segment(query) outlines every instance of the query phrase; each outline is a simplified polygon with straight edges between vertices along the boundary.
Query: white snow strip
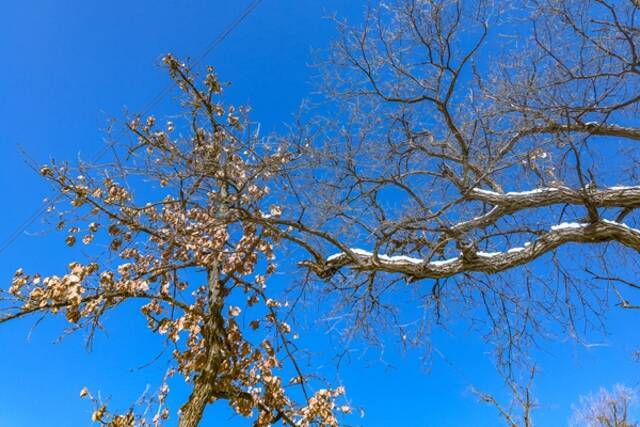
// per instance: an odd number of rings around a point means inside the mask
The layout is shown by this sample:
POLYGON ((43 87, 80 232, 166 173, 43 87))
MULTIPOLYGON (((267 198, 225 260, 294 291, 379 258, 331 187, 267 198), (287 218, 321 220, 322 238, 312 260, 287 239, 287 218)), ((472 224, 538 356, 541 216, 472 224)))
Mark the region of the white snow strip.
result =
POLYGON ((605 189, 608 190, 621 191, 626 190, 635 190, 640 189, 640 187, 636 186, 616 186, 612 187, 609 187, 605 189))
POLYGON ((427 264, 430 266, 434 266, 436 267, 446 265, 454 262, 458 260, 460 258, 456 257, 454 258, 452 258, 444 260, 440 260, 432 261, 427 264))
POLYGON ((487 252, 479 251, 475 254, 481 257, 488 257, 488 258, 500 255, 503 253, 501 252, 487 252))
POLYGON ((475 217, 471 220, 470 221, 466 221, 460 224, 462 224, 469 223, 475 221, 481 220, 499 210, 499 207, 496 206, 491 209, 491 210, 484 214, 480 216, 475 217))
POLYGON ((378 255, 378 258, 382 260, 394 263, 405 263, 418 264, 422 264, 423 260, 403 255, 396 256, 378 255))
POLYGON ((479 188, 473 188, 472 190, 473 192, 485 194, 490 195, 495 195, 499 196, 502 194, 492 191, 479 188))
MULTIPOLYGON (((383 261, 393 263, 401 264, 405 263, 417 265, 422 264, 425 260, 404 255, 391 256, 379 253, 378 258, 383 261)), ((456 261, 460 258, 457 257, 444 260, 437 260, 429 262, 428 265, 435 267, 446 265, 456 261)), ((351 248, 350 251, 355 255, 367 257, 372 257, 373 253, 368 251, 356 248, 351 248)), ((329 256, 326 260, 329 262, 339 259, 347 254, 341 252, 329 256)))
MULTIPOLYGON (((550 228, 554 231, 565 229, 575 229, 585 227, 590 224, 584 223, 560 223, 562 224, 555 225, 550 228)), ((613 225, 623 227, 632 231, 636 233, 640 234, 640 230, 629 226, 626 224, 608 220, 604 219, 603 218, 602 222, 613 225)))
POLYGON ((557 188, 537 188, 539 189, 527 190, 529 191, 513 192, 509 192, 505 193, 506 195, 511 196, 525 196, 543 193, 554 191, 559 191, 559 189, 557 188))
POLYGON ((368 256, 372 256, 373 254, 373 253, 368 251, 356 248, 350 248, 350 251, 357 255, 368 256))
POLYGON ((571 223, 563 222, 563 223, 551 226, 551 230, 554 231, 562 230, 567 229, 575 229, 585 227, 589 225, 590 224, 580 223, 574 223, 576 222, 571 223))
MULTIPOLYGON (((541 187, 543 188, 532 189, 534 190, 522 191, 518 192, 514 191, 504 193, 500 193, 489 190, 482 189, 478 188, 475 188, 471 191, 478 193, 485 194, 491 196, 529 196, 542 193, 558 191, 562 188, 570 189, 567 187, 541 187)), ((639 190, 640 186, 615 186, 611 187, 602 188, 603 191, 610 190, 616 191, 629 190, 639 190)))
POLYGON ((621 223, 617 223, 617 222, 604 219, 602 221, 609 224, 614 225, 620 226, 625 228, 636 233, 640 234, 640 230, 629 226, 627 224, 621 223))
POLYGON ((507 253, 511 254, 512 253, 516 253, 525 250, 525 248, 523 247, 515 247, 508 250, 507 253))
POLYGON ((337 253, 330 256, 325 260, 328 262, 330 262, 339 258, 345 255, 344 251, 339 253, 337 253))
MULTIPOLYGON (((379 254, 378 257, 379 259, 387 262, 396 263, 422 264, 423 260, 403 255, 390 256, 383 254, 379 254)), ((372 257, 373 253, 368 251, 356 248, 350 248, 350 250, 353 254, 366 257, 372 257)), ((340 258, 346 254, 343 252, 331 255, 327 259, 329 262, 340 258)))
POLYGON ((478 193, 484 194, 492 196, 527 196, 544 193, 548 192, 559 191, 559 188, 549 187, 544 187, 531 190, 517 192, 513 192, 500 193, 488 190, 477 188, 475 188, 471 191, 478 193))

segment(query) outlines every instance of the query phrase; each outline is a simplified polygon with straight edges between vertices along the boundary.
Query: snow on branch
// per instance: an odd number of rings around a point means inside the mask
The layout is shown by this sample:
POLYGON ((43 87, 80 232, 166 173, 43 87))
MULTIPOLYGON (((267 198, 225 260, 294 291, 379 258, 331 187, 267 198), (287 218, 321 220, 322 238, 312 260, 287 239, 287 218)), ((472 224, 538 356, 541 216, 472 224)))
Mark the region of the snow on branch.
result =
POLYGON ((586 122, 584 123, 578 123, 561 125, 559 124, 554 124, 545 128, 542 127, 537 129, 538 132, 584 132, 592 135, 620 137, 636 140, 640 140, 640 129, 632 127, 627 127, 618 125, 596 122, 586 122))
POLYGON ((537 208, 559 204, 585 205, 587 200, 590 205, 596 207, 609 207, 632 208, 640 207, 640 186, 616 186, 602 189, 591 188, 573 189, 566 187, 544 187, 526 191, 501 193, 473 187, 467 195, 467 199, 481 201, 493 205, 493 208, 486 213, 469 220, 458 223, 451 227, 452 232, 465 232, 475 228, 485 227, 493 224, 503 216, 510 215, 527 208, 537 208))
POLYGON ((603 220, 596 223, 563 223, 552 226, 550 230, 534 241, 525 243, 523 247, 515 247, 503 252, 485 252, 477 251, 471 254, 462 254, 455 258, 431 261, 402 255, 394 256, 383 254, 375 254, 365 250, 354 248, 346 252, 337 253, 328 257, 323 265, 305 261, 303 265, 311 268, 321 277, 327 277, 343 267, 348 267, 362 271, 380 271, 400 273, 417 279, 450 277, 465 272, 476 272, 495 273, 525 264, 567 243, 594 243, 608 241, 615 241, 640 253, 640 231, 627 225, 607 220, 603 220))
POLYGON ((573 189, 566 187, 546 187, 525 191, 500 193, 479 188, 475 188, 470 191, 468 197, 473 200, 483 201, 495 205, 513 208, 540 207, 559 203, 574 204, 585 204, 585 196, 595 207, 640 207, 640 186, 627 187, 616 186, 602 189, 593 188, 573 189))
MULTIPOLYGON (((378 256, 379 259, 389 263, 399 263, 420 264, 424 261, 420 259, 402 255, 396 256, 391 256, 380 254, 378 256)), ((349 250, 353 255, 367 257, 374 257, 373 253, 361 249, 353 248, 349 250)), ((327 258, 327 262, 338 259, 346 253, 342 252, 333 255, 327 258)))

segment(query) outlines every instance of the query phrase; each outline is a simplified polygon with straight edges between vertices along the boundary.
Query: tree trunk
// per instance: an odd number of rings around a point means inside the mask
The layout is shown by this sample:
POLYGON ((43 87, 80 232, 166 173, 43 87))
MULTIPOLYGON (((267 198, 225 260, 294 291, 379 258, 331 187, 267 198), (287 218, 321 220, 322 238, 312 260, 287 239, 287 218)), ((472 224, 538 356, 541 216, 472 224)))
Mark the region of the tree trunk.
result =
POLYGON ((197 427, 201 420, 205 409, 210 399, 211 385, 208 381, 200 381, 196 380, 193 390, 186 404, 182 406, 179 423, 179 427, 197 427))
MULTIPOLYGON (((224 290, 219 276, 221 268, 218 259, 214 258, 211 267, 207 270, 208 278, 208 293, 209 315, 204 328, 204 335, 207 348, 207 359, 203 370, 195 380, 193 390, 186 404, 182 406, 179 423, 179 427, 197 427, 201 420, 205 409, 211 399, 217 369, 221 361, 221 354, 222 346, 220 337, 224 335, 224 321, 222 317, 222 311, 224 304, 224 290)), ((224 218, 227 211, 224 201, 220 208, 220 215, 224 218)), ((221 187, 221 194, 224 200, 228 192, 224 183, 221 187)))

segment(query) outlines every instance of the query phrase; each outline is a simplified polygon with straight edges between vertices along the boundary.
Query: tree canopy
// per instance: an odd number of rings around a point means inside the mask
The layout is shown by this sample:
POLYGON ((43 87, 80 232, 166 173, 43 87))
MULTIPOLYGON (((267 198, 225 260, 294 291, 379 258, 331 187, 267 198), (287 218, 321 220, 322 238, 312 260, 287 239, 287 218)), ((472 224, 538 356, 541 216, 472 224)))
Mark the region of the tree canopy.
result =
MULTIPOLYGON (((549 0, 513 1, 398 0, 369 7, 360 26, 337 20, 340 36, 321 65, 323 104, 301 112, 287 134, 262 136, 247 107, 225 105, 222 84, 211 67, 202 75, 169 54, 162 61, 180 92, 181 115, 168 121, 150 115, 129 117, 125 124, 131 138, 114 145, 112 162, 47 163, 39 171, 55 188, 50 210, 68 245, 84 244, 90 256, 67 265, 66 272, 50 277, 18 269, 10 287, 1 293, 0 323, 35 314, 63 314, 73 329, 86 330, 90 340, 108 311, 127 302, 137 303, 150 328, 170 343, 173 357, 162 386, 146 411, 111 409, 87 388, 80 393, 96 405, 92 421, 107 426, 161 425, 175 408, 166 407, 167 380, 180 375, 193 387, 178 415, 180 427, 198 426, 208 404, 223 400, 255 425, 337 426, 352 410, 342 384, 333 385, 303 371, 290 319, 305 315, 303 306, 289 303, 288 294, 323 302, 325 312, 345 320, 342 334, 375 342, 382 335, 395 334, 402 344, 426 345, 430 330, 452 318, 468 320, 495 348, 498 365, 522 410, 519 416, 500 410, 510 425, 530 426, 530 393, 513 382, 519 368, 531 373, 530 344, 554 337, 581 339, 613 305, 633 310, 640 246, 638 164, 640 55, 639 3, 631 0, 549 0), (271 285, 276 270, 291 275, 293 283, 287 291, 271 285)), ((481 399, 502 408, 493 397, 480 393, 481 399)))

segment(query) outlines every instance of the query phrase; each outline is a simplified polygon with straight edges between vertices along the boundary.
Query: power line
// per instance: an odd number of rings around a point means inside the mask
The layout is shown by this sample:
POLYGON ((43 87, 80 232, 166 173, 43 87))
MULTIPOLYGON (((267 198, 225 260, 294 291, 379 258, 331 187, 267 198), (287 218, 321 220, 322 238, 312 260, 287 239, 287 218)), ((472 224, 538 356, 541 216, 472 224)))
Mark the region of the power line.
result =
MULTIPOLYGON (((263 0, 252 0, 234 20, 218 35, 192 63, 192 67, 195 68, 217 47, 256 9, 263 0)), ((31 226, 37 219, 47 211, 49 203, 45 202, 40 206, 12 233, 0 243, 0 254, 7 249, 21 236, 27 228, 31 226)), ((165 96, 169 94, 175 85, 173 83, 169 83, 144 107, 140 115, 144 116, 162 100, 165 96)), ((94 163, 101 159, 113 145, 106 145, 95 157, 93 161, 94 163)), ((53 200, 54 204, 59 199, 60 195, 53 200)))
POLYGON ((42 204, 44 205, 38 207, 19 227, 4 240, 0 246, 0 254, 9 247, 21 236, 23 232, 37 220, 47 210, 46 203, 42 204))
MULTIPOLYGON (((235 30, 259 5, 263 0, 252 0, 236 19, 230 23, 228 27, 223 30, 205 49, 199 57, 192 62, 192 67, 196 67, 217 47, 225 40, 227 36, 235 30)), ((145 115, 163 99, 176 85, 169 83, 159 92, 157 96, 152 99, 142 111, 141 115, 145 115)))

